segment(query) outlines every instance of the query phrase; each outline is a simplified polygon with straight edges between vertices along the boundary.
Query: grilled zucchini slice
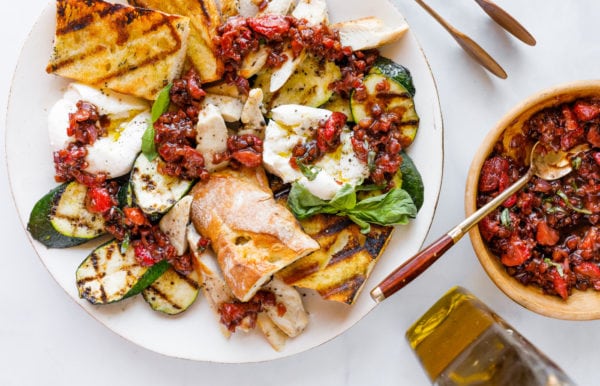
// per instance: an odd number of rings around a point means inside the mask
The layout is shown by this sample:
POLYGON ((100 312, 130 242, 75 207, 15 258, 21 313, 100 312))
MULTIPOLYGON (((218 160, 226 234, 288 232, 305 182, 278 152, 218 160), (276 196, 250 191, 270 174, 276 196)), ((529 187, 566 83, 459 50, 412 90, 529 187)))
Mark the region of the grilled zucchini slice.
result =
POLYGON ((87 191, 87 187, 77 182, 69 182, 56 187, 39 200, 34 206, 31 212, 27 227, 33 238, 49 248, 65 248, 82 244, 105 233, 105 223, 102 216, 88 211, 85 203, 87 191))
POLYGON ((358 122, 362 119, 371 117, 371 111, 376 104, 385 112, 392 112, 401 117, 399 127, 401 134, 400 142, 403 148, 408 147, 413 141, 416 135, 419 122, 419 118, 415 109, 413 98, 409 91, 401 84, 392 78, 382 74, 375 73, 366 76, 363 81, 366 91, 366 98, 358 98, 356 92, 353 92, 351 98, 351 108, 354 121, 358 122))
POLYGON ((311 55, 307 55, 307 57, 301 62, 287 81, 279 90, 273 93, 269 93, 270 85, 270 81, 273 71, 269 69, 258 74, 254 83, 254 87, 262 88, 264 95, 263 104, 268 111, 280 105, 289 104, 299 104, 312 107, 317 107, 322 105, 330 99, 334 92, 328 86, 335 81, 341 79, 341 72, 339 68, 335 63, 328 61, 319 59, 311 55))
POLYGON ((144 154, 140 154, 135 161, 130 178, 130 182, 133 193, 134 203, 145 213, 152 217, 160 215, 165 213, 191 189, 193 181, 181 179, 159 173, 158 169, 159 163, 164 162, 158 157, 151 161, 149 161, 144 154))
POLYGON ((142 291, 142 295, 146 302, 155 310, 170 315, 176 315, 188 309, 194 302, 198 295, 201 284, 198 274, 193 270, 188 274, 181 274, 171 267, 161 276, 157 279, 149 286, 142 291))
POLYGON ((370 71, 370 73, 382 74, 383 75, 393 79, 405 87, 408 92, 414 97, 416 92, 410 72, 408 69, 386 57, 379 56, 370 71))
POLYGON ((118 241, 113 240, 95 249, 78 267, 76 273, 76 280, 79 296, 94 304, 106 304, 115 302, 138 294, 151 284, 171 266, 165 259, 149 267, 140 265, 135 258, 134 248, 130 247, 123 254, 118 241))

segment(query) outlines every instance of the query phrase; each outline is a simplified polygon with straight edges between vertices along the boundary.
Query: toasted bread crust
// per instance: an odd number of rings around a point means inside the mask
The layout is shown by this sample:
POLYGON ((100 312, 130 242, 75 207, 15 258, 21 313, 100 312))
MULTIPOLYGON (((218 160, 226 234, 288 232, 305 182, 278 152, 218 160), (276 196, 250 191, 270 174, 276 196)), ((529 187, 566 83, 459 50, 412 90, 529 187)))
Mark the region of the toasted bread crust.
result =
POLYGON ((53 52, 47 67, 47 72, 84 82, 96 86, 152 100, 161 89, 179 75, 184 60, 189 30, 189 19, 156 11, 109 3, 99 0, 57 0, 56 29, 53 52))
POLYGON ((264 283, 276 272, 300 258, 319 248, 319 244, 303 232, 293 215, 284 207, 276 203, 268 189, 263 171, 252 177, 252 171, 234 171, 226 169, 212 174, 208 182, 196 184, 192 192, 194 198, 191 214, 194 226, 201 235, 210 239, 226 281, 235 296, 242 301, 248 301, 264 283))
POLYGON ((187 56, 192 64, 199 73, 203 83, 212 82, 218 80, 222 77, 224 69, 224 65, 216 53, 216 49, 213 39, 216 36, 218 27, 221 23, 221 15, 215 0, 127 0, 130 4, 157 10, 190 18, 190 32, 187 56))

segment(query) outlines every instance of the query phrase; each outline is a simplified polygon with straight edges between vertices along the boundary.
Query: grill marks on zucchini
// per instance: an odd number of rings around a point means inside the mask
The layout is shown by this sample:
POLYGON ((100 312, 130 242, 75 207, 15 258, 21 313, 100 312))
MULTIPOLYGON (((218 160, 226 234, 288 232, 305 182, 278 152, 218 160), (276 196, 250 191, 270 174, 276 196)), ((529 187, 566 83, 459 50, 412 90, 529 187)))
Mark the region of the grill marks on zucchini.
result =
POLYGON ((141 266, 136 260, 133 248, 128 248, 125 254, 121 254, 119 242, 113 240, 97 248, 81 263, 76 272, 76 280, 79 296, 94 304, 108 304, 138 294, 152 283, 155 279, 163 274, 171 266, 165 261, 161 261, 150 267, 141 266))
POLYGON ((149 286, 142 291, 142 296, 154 310, 170 315, 176 315, 186 310, 193 304, 197 297, 201 285, 201 281, 198 274, 194 270, 187 274, 182 274, 171 268, 149 286))
POLYGON ((390 113, 394 113, 401 118, 398 125, 402 136, 400 141, 403 148, 408 147, 413 141, 417 132, 419 120, 411 93, 400 83, 390 77, 380 73, 372 73, 365 77, 363 81, 366 91, 366 98, 358 98, 356 92, 353 92, 351 98, 351 108, 354 121, 358 122, 362 119, 370 117, 373 107, 377 105, 385 112, 390 113), (389 87, 381 87, 386 83, 389 87))
POLYGON ((294 72, 283 86, 277 91, 273 93, 269 93, 272 70, 266 70, 257 75, 254 86, 262 89, 264 94, 264 105, 268 112, 278 106, 288 104, 299 104, 312 107, 317 107, 322 105, 328 101, 332 96, 333 92, 329 87, 330 84, 337 80, 341 79, 341 72, 339 68, 335 63, 320 59, 307 54, 305 59, 300 63, 294 72))
POLYGON ((193 181, 181 179, 159 173, 158 168, 161 161, 158 157, 151 162, 142 154, 140 154, 134 164, 130 179, 135 203, 148 215, 159 215, 166 212, 180 199, 188 192, 192 185, 193 181))
POLYGON ((84 243, 105 233, 105 223, 102 216, 88 211, 85 204, 87 191, 87 187, 77 182, 69 182, 61 185, 53 189, 39 200, 32 209, 27 227, 33 238, 50 248, 66 248, 84 243))

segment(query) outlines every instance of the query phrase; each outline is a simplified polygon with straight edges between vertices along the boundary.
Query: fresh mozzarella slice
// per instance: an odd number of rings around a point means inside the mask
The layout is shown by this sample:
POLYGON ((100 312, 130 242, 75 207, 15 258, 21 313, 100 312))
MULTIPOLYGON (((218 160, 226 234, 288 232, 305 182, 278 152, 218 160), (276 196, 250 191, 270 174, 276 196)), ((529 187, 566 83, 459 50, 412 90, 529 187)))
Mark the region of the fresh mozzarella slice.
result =
POLYGON ((86 159, 88 166, 85 170, 91 173, 106 173, 109 178, 115 178, 126 174, 130 171, 138 153, 141 151, 141 139, 146 129, 151 118, 150 113, 146 111, 139 114, 132 120, 123 126, 122 131, 100 138, 92 145, 87 147, 88 152, 86 159))
POLYGON ((350 129, 345 127, 340 137, 341 144, 335 152, 326 154, 314 164, 314 168, 319 171, 314 180, 308 180, 300 171, 293 168, 290 164, 293 148, 299 143, 304 143, 311 139, 320 122, 327 119, 332 113, 328 110, 298 105, 282 105, 272 110, 272 118, 266 129, 263 150, 263 162, 266 169, 273 174, 277 175, 286 183, 297 181, 303 185, 314 195, 325 200, 329 200, 341 189, 344 184, 359 185, 369 175, 368 166, 359 160, 354 152, 351 141, 352 133, 350 129))
POLYGON ((108 116, 111 123, 107 136, 100 138, 87 148, 88 153, 86 157, 88 165, 84 170, 93 173, 106 173, 109 178, 119 177, 129 172, 137 154, 141 149, 141 138, 147 127, 150 117, 146 101, 130 96, 121 94, 106 90, 102 90, 78 83, 70 83, 62 98, 55 103, 50 110, 48 117, 48 125, 50 144, 52 152, 66 148, 73 139, 66 134, 69 126, 69 115, 77 111, 76 103, 82 100, 90 103, 97 107, 99 114, 108 116))
POLYGON ((388 26, 380 19, 376 17, 367 17, 359 19, 337 23, 331 27, 339 32, 340 40, 342 45, 351 47, 355 51, 376 48, 400 39, 408 30, 408 25, 403 21, 401 25, 395 26, 388 26))
POLYGON ((225 162, 217 164, 213 163, 213 156, 218 153, 221 153, 227 150, 227 145, 228 131, 220 110, 215 105, 207 104, 200 112, 198 116, 198 121, 196 126, 197 132, 197 144, 196 149, 204 156, 205 168, 210 172, 215 171, 227 165, 225 162))
POLYGON ((105 115, 110 115, 112 119, 123 118, 129 117, 132 111, 142 111, 148 109, 148 105, 145 100, 131 96, 114 92, 106 89, 101 90, 79 83, 71 83, 68 87, 65 93, 64 98, 76 103, 77 101, 82 100, 92 103, 97 107, 100 114, 105 115))
POLYGON ((211 104, 215 106, 219 109, 221 114, 223 118, 226 122, 236 122, 240 120, 242 112, 243 104, 239 98, 224 95, 220 95, 209 93, 207 93, 202 103, 204 107, 205 105, 211 104))
POLYGON ((292 12, 292 16, 298 19, 305 19, 311 25, 316 25, 320 23, 328 23, 327 5, 324 0, 300 0, 292 12))

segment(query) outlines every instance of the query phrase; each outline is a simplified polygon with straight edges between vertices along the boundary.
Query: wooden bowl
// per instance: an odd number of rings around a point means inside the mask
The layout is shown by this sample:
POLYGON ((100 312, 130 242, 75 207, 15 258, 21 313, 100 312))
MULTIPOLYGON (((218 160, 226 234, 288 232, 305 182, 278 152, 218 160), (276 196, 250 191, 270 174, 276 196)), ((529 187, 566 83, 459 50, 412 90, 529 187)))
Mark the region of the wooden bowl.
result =
MULTIPOLYGON (((543 315, 555 318, 569 320, 585 320, 600 319, 600 292, 591 289, 586 291, 574 290, 566 301, 556 296, 544 294, 541 289, 535 286, 526 286, 507 274, 499 259, 489 251, 479 232, 479 228, 475 226, 470 232, 470 239, 476 254, 481 264, 496 286, 512 299, 527 309, 543 315)), ((581 81, 560 85, 540 92, 532 96, 517 106, 501 119, 494 129, 490 131, 477 151, 470 167, 466 183, 465 202, 466 215, 471 215, 476 209, 476 199, 479 176, 482 165, 492 150, 496 142, 505 131, 510 134, 519 132, 523 126, 524 122, 537 112, 545 108, 572 101, 579 98, 593 96, 600 97, 600 79, 599 80, 581 81)))

